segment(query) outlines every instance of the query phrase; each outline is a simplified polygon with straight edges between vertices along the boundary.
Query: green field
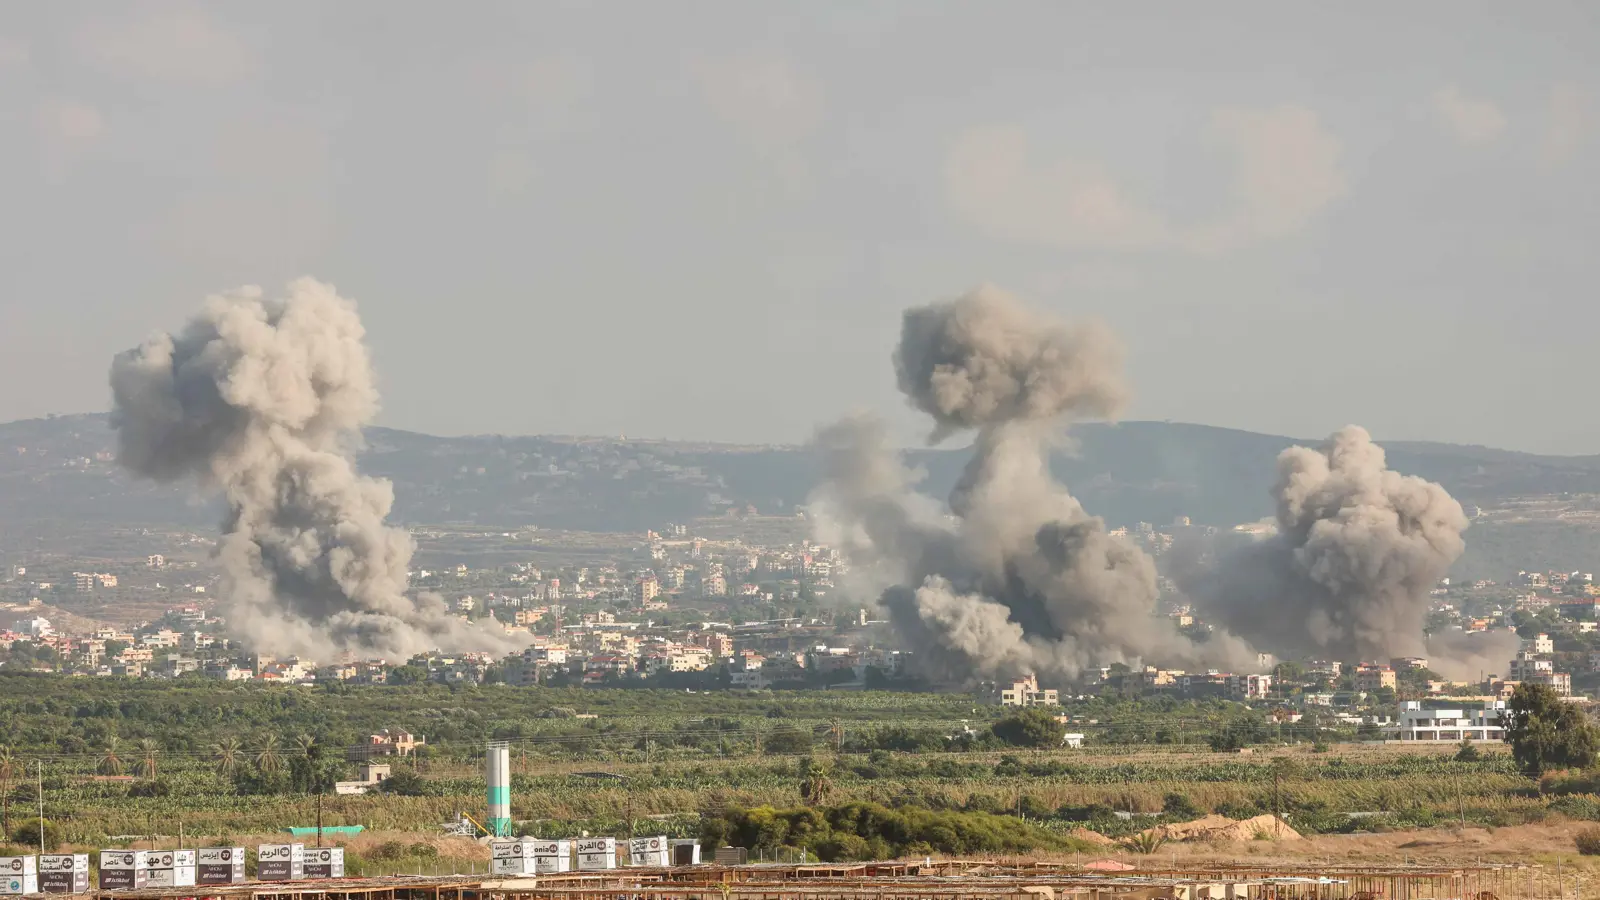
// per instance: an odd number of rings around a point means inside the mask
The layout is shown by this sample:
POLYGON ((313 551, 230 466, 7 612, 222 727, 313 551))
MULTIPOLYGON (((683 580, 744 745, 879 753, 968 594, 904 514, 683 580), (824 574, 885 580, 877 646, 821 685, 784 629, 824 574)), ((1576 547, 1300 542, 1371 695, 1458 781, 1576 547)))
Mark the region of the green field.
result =
MULTIPOLYGON (((1238 818, 1277 810, 1303 833, 1413 827, 1456 822, 1506 826, 1557 814, 1600 820, 1600 804, 1588 779, 1550 777, 1542 784, 1518 773, 1502 747, 1482 747, 1475 760, 1455 758, 1455 746, 1426 750, 1336 743, 1337 733, 1276 728, 1236 704, 1158 701, 1087 704, 1070 708, 1090 742, 1082 750, 1009 746, 990 729, 1003 713, 959 695, 816 691, 757 695, 609 689, 579 690, 441 686, 314 688, 0 675, 0 719, 12 759, 4 788, 12 829, 35 814, 41 764, 46 815, 66 842, 93 847, 150 835, 221 841, 314 824, 320 802, 324 824, 433 835, 460 811, 478 815, 484 804, 482 742, 505 739, 512 748, 513 814, 523 832, 540 836, 647 833, 721 838, 732 825, 777 816, 807 828, 807 804, 861 820, 876 805, 929 819, 916 828, 981 847, 1067 846, 1058 838, 1084 825, 1112 837, 1213 811, 1238 818), (415 759, 396 763, 392 791, 351 797, 327 794, 332 780, 355 777, 342 748, 384 726, 426 735, 429 748, 415 759), (1213 748, 1252 745, 1248 755, 1213 748)), ((866 853, 847 835, 812 839, 771 823, 738 833, 770 850, 793 843, 866 853)), ((890 849, 938 845, 907 838, 890 849)))

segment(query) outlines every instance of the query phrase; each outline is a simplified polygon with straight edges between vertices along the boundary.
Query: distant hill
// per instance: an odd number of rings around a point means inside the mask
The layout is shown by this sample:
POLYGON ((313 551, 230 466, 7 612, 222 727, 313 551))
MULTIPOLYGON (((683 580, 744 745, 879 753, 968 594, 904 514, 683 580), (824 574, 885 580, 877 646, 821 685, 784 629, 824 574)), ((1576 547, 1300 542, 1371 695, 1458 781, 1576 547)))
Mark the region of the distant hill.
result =
MULTIPOLYGON (((803 504, 816 479, 815 459, 805 448, 534 436, 482 436, 447 438, 374 427, 368 431, 361 467, 395 482, 398 521, 546 527, 601 531, 634 531, 754 504, 763 513, 786 514, 803 504)), ((1230 525, 1270 515, 1268 492, 1276 455, 1296 439, 1178 422, 1130 422, 1113 425, 1084 425, 1073 430, 1074 450, 1057 454, 1052 467, 1085 506, 1114 524, 1163 523, 1183 514, 1198 524, 1230 525)), ((213 526, 217 509, 185 487, 159 487, 128 477, 112 461, 113 436, 103 414, 21 421, 0 425, 0 516, 13 526, 31 521, 213 526)), ((1393 468, 1441 482, 1462 502, 1488 505, 1503 498, 1539 494, 1600 493, 1600 457, 1557 457, 1436 443, 1398 442, 1385 444, 1393 468)), ((909 452, 909 460, 927 471, 924 489, 940 497, 948 492, 967 456, 966 450, 916 450, 909 452)))

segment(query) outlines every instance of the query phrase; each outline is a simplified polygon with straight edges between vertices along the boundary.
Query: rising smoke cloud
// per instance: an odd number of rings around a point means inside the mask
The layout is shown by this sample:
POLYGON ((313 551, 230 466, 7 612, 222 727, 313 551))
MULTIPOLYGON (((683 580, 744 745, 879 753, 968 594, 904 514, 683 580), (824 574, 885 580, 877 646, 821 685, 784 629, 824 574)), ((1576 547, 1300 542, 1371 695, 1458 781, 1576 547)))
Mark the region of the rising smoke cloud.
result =
POLYGON ((384 524, 394 499, 390 482, 357 474, 352 456, 379 403, 357 308, 324 283, 302 278, 290 284, 284 297, 267 298, 254 286, 211 298, 179 334, 160 334, 115 358, 110 375, 119 463, 135 474, 164 483, 191 479, 204 490, 222 493, 228 508, 217 553, 230 631, 256 651, 326 659, 339 654, 401 658, 426 650, 508 650, 512 642, 498 626, 478 627, 451 615, 438 595, 407 596, 407 568, 415 547, 407 531, 384 524))
POLYGON ((1464 550, 1468 521, 1460 505, 1438 484, 1389 470, 1384 452, 1363 428, 1349 425, 1330 436, 1319 448, 1291 447, 1278 456, 1278 476, 1272 492, 1276 505, 1276 535, 1222 555, 1212 567, 1190 574, 1183 585, 1204 610, 1243 637, 1280 655, 1314 656, 1351 662, 1427 656, 1435 670, 1452 677, 1478 677, 1484 667, 1502 665, 1516 650, 1515 636, 1440 635, 1429 641, 1424 634, 1430 592, 1464 550))
POLYGON ((1100 519, 1089 515, 1048 470, 1048 454, 1058 429, 1072 419, 1114 417, 1125 403, 1121 345, 1099 322, 1069 323, 1029 310, 1007 294, 988 286, 960 298, 907 310, 894 360, 900 391, 933 421, 930 444, 964 431, 976 431, 973 454, 949 500, 948 516, 915 492, 916 474, 907 470, 891 447, 882 422, 857 416, 820 430, 816 440, 825 474, 811 507, 849 558, 888 586, 880 597, 897 632, 928 673, 956 680, 1002 677, 1026 673, 1073 676, 1085 667, 1143 661, 1253 668, 1257 657, 1242 642, 1223 634, 1198 643, 1180 634, 1169 619, 1156 616, 1158 585, 1154 561, 1137 548, 1109 535, 1100 519))

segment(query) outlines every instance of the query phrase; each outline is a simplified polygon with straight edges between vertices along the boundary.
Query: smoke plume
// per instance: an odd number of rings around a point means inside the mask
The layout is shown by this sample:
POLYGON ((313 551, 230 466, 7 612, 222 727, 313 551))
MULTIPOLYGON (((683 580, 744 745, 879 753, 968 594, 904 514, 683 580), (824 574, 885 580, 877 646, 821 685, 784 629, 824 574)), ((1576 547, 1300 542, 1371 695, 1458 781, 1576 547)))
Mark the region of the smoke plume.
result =
MULTIPOLYGON (((1203 608, 1246 639, 1282 655, 1317 656, 1351 662, 1429 656, 1430 642, 1423 637, 1431 590, 1465 549, 1463 534, 1469 523, 1460 505, 1439 484, 1388 470, 1384 452, 1361 427, 1349 426, 1334 433, 1320 448, 1292 447, 1280 454, 1274 492, 1277 534, 1222 556, 1215 566, 1187 579, 1185 587, 1203 608)), ((1429 657, 1438 669, 1470 668, 1510 646, 1504 639, 1487 639, 1475 648, 1471 639, 1457 637, 1431 642, 1439 658, 1429 657)))
POLYGON ((406 531, 384 524, 394 499, 390 482, 359 475, 351 459, 362 430, 379 408, 373 373, 355 306, 315 279, 290 283, 285 297, 268 299, 253 286, 210 299, 178 335, 163 334, 115 357, 110 374, 119 463, 138 475, 166 483, 188 478, 225 497, 228 509, 217 554, 224 573, 224 597, 230 630, 256 651, 323 658, 342 653, 401 658, 426 649, 483 650, 507 648, 510 642, 505 632, 473 626, 449 614, 439 596, 407 596, 407 568, 415 546, 406 531))
POLYGON ((949 500, 948 515, 915 491, 916 475, 904 468, 879 421, 858 416, 820 430, 816 440, 825 473, 812 507, 850 559, 889 587, 880 596, 895 628, 927 672, 951 679, 986 678, 1023 674, 1074 675, 1084 667, 1122 662, 1213 663, 1241 668, 1253 666, 1255 657, 1242 643, 1223 634, 1198 644, 1180 634, 1169 619, 1156 616, 1158 585, 1154 562, 1139 549, 1109 535, 1100 519, 1089 515, 1048 470, 1048 452, 1058 427, 1072 419, 1113 417, 1122 408, 1121 346, 1099 323, 1068 324, 1029 310, 1005 293, 986 287, 958 299, 907 310, 894 360, 899 387, 913 406, 932 418, 931 444, 963 431, 976 431, 972 456, 949 500))

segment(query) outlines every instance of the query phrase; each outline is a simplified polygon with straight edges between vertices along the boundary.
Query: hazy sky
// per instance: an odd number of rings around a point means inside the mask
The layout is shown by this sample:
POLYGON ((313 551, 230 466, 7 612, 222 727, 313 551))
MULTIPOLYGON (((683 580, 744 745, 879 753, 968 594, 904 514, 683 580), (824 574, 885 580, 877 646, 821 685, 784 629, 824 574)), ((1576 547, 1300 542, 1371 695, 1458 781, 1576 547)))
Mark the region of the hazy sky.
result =
POLYGON ((155 330, 177 328, 208 292, 313 273, 359 301, 381 375, 385 424, 434 432, 583 433, 763 441, 803 440, 816 424, 858 407, 890 412, 913 439, 920 421, 895 394, 889 356, 902 308, 992 282, 1064 314, 1105 316, 1128 342, 1134 418, 1167 418, 1313 437, 1357 421, 1381 438, 1429 438, 1551 452, 1600 453, 1596 404, 1600 203, 1600 3, 1394 3, 472 2, 73 3, 6 3, 0 26, 0 420, 107 408, 109 358, 155 330))

